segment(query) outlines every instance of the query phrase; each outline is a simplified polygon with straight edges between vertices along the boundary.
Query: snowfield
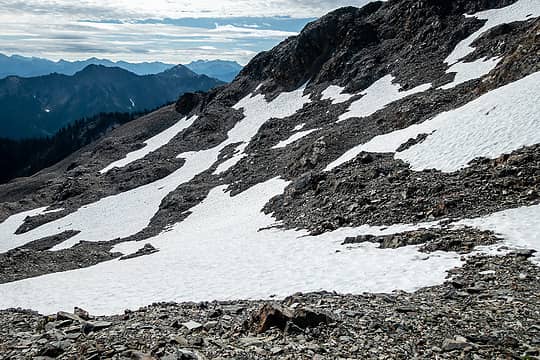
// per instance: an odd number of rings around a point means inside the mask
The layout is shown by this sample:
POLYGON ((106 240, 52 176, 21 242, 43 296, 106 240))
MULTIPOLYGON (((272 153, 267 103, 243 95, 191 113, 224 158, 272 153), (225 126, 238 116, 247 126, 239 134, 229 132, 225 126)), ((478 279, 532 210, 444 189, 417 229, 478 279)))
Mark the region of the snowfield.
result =
POLYGON ((424 84, 406 91, 401 91, 401 87, 398 83, 393 83, 394 79, 393 75, 387 75, 377 81, 359 95, 364 95, 360 99, 353 102, 345 113, 340 116, 338 122, 344 121, 351 118, 358 118, 367 117, 382 109, 393 102, 411 95, 425 91, 431 88, 431 84, 424 84))
POLYGON ((49 313, 81 306, 95 314, 112 314, 158 301, 199 301, 213 299, 266 299, 273 295, 284 297, 298 291, 333 290, 344 292, 389 292, 396 289, 412 291, 420 287, 438 284, 444 280, 447 270, 461 264, 458 254, 450 253, 421 254, 415 246, 393 250, 378 249, 372 244, 366 244, 347 251, 340 244, 346 236, 363 233, 384 234, 414 229, 420 226, 397 225, 388 229, 364 227, 357 229, 343 229, 318 236, 307 236, 306 231, 258 230, 273 225, 276 220, 260 211, 270 198, 283 192, 288 182, 278 179, 274 179, 253 187, 233 197, 224 192, 225 186, 215 188, 202 203, 191 209, 192 214, 169 230, 144 242, 122 244, 115 248, 130 254, 148 242, 160 249, 158 253, 125 261, 113 260, 89 268, 53 274, 1 285, 0 308, 19 306, 49 313))
POLYGON ((396 151, 400 145, 421 134, 430 134, 424 141, 404 151, 396 153, 395 157, 409 163, 414 170, 433 169, 450 172, 466 167, 471 160, 480 157, 494 158, 526 146, 540 143, 540 71, 517 81, 489 92, 465 105, 457 109, 442 113, 430 120, 409 127, 376 137, 366 143, 351 149, 329 165, 325 170, 329 171, 353 159, 362 152, 390 153, 396 151))
MULTIPOLYGON (((288 182, 273 178, 231 198, 223 186, 213 189, 203 202, 191 209, 186 219, 145 242, 120 244, 113 250, 129 254, 150 243, 161 251, 154 254, 124 261, 114 260, 83 269, 57 273, 1 285, 0 307, 29 307, 44 313, 81 306, 95 313, 109 314, 159 301, 191 301, 282 297, 298 291, 333 290, 346 293, 409 291, 443 282, 448 270, 461 264, 460 256, 452 252, 420 253, 417 246, 394 249, 379 249, 373 244, 358 245, 346 250, 341 244, 345 237, 365 234, 384 235, 434 226, 438 224, 397 224, 387 228, 364 226, 357 228, 344 228, 317 236, 309 236, 307 232, 272 228, 276 220, 260 211, 272 197, 283 193, 288 182)), ((82 240, 101 241, 132 235, 146 227, 164 197, 178 186, 214 165, 221 151, 228 145, 239 144, 235 156, 221 164, 223 172, 240 161, 250 140, 264 123, 272 117, 286 117, 292 115, 310 101, 303 88, 290 93, 284 93, 268 104, 262 95, 247 96, 235 106, 244 110, 245 118, 232 129, 227 140, 215 148, 180 154, 186 164, 166 178, 130 191, 103 199, 62 218, 20 235, 13 234, 27 216, 42 213, 44 208, 12 216, 0 225, 0 251, 6 251, 37 239, 70 230, 80 230, 80 234, 53 248, 57 250, 67 248, 82 240)), ((448 171, 464 166, 473 158, 480 156, 497 156, 525 145, 540 142, 539 114, 540 72, 488 93, 458 109, 444 113, 422 124, 377 137, 353 151, 393 152, 400 144, 421 133, 431 133, 426 140, 396 155, 418 169, 433 167, 448 171)), ((499 232, 510 246, 539 248, 537 220, 540 216, 540 206, 511 210, 480 219, 465 220, 455 225, 468 225, 499 232)), ((357 155, 349 152, 333 165, 342 163, 357 155)))
MULTIPOLYGON (((16 232, 19 227, 23 225, 26 218, 41 215, 46 213, 47 207, 43 207, 19 213, 9 217, 4 222, 0 223, 0 233, 7 237, 16 232)), ((0 242, 1 247, 2 242, 0 242)))
MULTIPOLYGON (((0 285, 0 308, 30 308, 46 314, 81 306, 94 314, 113 314, 160 301, 193 301, 282 298, 293 293, 326 290, 347 293, 409 291, 442 283, 452 268, 462 265, 463 257, 453 252, 421 253, 418 246, 408 246, 395 249, 381 249, 372 243, 345 246, 341 244, 346 237, 364 235, 386 235, 439 226, 439 222, 344 228, 314 236, 306 230, 283 230, 270 214, 263 214, 262 209, 273 197, 282 194, 290 182, 275 177, 231 197, 226 184, 212 189, 204 200, 190 209, 186 218, 145 241, 120 243, 112 251, 131 255, 148 243, 160 250, 156 253, 123 261, 116 259, 86 268, 51 274, 0 285)), ((179 169, 163 179, 89 204, 68 215, 19 235, 14 234, 27 217, 48 213, 45 207, 13 215, 0 224, 0 254, 42 238, 73 230, 79 234, 53 247, 53 252, 68 248, 82 241, 106 241, 135 235, 147 227, 167 195, 202 172, 213 170, 215 175, 223 174, 248 156, 249 144, 264 124, 272 118, 287 118, 302 110, 311 100, 304 87, 282 94, 269 103, 262 94, 249 94, 233 107, 244 112, 244 118, 229 131, 226 140, 214 148, 178 154, 185 162, 179 169), (219 157, 227 147, 234 147, 233 155, 224 159, 219 157)), ((361 152, 389 153, 409 164, 412 170, 436 169, 451 172, 464 168, 474 159, 480 157, 495 158, 523 147, 540 143, 540 71, 485 94, 459 108, 442 113, 422 123, 378 136, 347 151, 324 170, 329 171, 353 159, 361 152), (427 135, 425 139, 398 153, 400 145, 423 134, 427 135)), ((490 10, 467 16, 487 20, 482 28, 458 44, 445 61, 456 78, 442 90, 483 76, 495 68, 501 58, 486 58, 467 63, 462 60, 474 51, 473 42, 497 25, 540 16, 540 0, 520 0, 505 8, 490 10)), ((532 248, 540 251, 540 205, 502 211, 480 218, 457 221, 450 226, 468 226, 496 232, 510 248, 532 248)), ((346 94, 341 86, 331 85, 323 91, 321 99, 340 104, 359 96, 339 118, 338 122, 372 115, 393 102, 424 91, 437 91, 429 83, 404 91, 389 73, 358 94, 346 94)), ((197 116, 183 119, 164 131, 145 141, 145 146, 108 165, 101 173, 126 166, 169 144, 178 134, 193 125, 197 116)), ((275 144, 274 149, 283 148, 321 129, 303 130, 305 123, 295 127, 290 137, 275 144)), ((496 252, 497 245, 483 250, 496 252)), ((532 260, 540 265, 540 256, 532 260)))
POLYGON ((540 266, 540 205, 511 209, 495 213, 485 217, 474 219, 460 221, 457 225, 464 225, 478 228, 482 230, 490 230, 504 237, 506 245, 519 248, 532 249, 538 251, 532 261, 540 266))

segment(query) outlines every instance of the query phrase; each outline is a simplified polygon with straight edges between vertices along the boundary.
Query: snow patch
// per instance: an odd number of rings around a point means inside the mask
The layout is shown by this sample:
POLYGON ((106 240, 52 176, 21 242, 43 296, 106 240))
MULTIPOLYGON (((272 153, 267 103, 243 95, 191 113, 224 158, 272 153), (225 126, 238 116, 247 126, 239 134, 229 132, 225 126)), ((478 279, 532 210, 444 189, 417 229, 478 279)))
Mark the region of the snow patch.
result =
POLYGON ((472 17, 482 20, 487 20, 485 24, 477 31, 458 44, 449 56, 445 59, 445 63, 452 65, 456 63, 468 55, 474 52, 475 48, 471 46, 473 42, 477 40, 484 33, 497 26, 508 23, 525 20, 540 16, 540 3, 536 0, 519 0, 513 4, 503 8, 487 10, 470 15, 465 16, 472 17))
POLYGON ((344 89, 343 87, 338 86, 334 85, 330 85, 329 87, 322 92, 322 95, 321 100, 331 100, 333 105, 334 104, 339 104, 347 101, 356 95, 343 93, 344 89))
POLYGON ((144 142, 145 146, 138 150, 128 153, 124 158, 110 164, 99 172, 103 174, 106 173, 114 168, 121 168, 143 158, 149 154, 159 149, 167 144, 176 136, 185 129, 191 126, 198 117, 194 116, 188 119, 186 117, 180 120, 175 124, 160 133, 145 141, 144 142))
POLYGON ((493 270, 485 270, 487 271, 482 271, 478 273, 481 275, 492 275, 497 273, 493 270))
POLYGON ((239 145, 238 145, 234 151, 232 157, 219 164, 213 174, 216 175, 224 172, 228 170, 234 166, 242 159, 248 155, 244 153, 244 151, 248 145, 248 143, 244 142, 239 145))
POLYGON ((455 73, 454 80, 450 83, 441 86, 441 89, 449 89, 453 88, 458 85, 466 82, 472 80, 477 79, 487 74, 495 68, 498 64, 502 58, 496 57, 497 58, 485 59, 480 59, 476 61, 472 62, 459 62, 451 66, 447 71, 447 73, 455 73))
POLYGON ((264 95, 260 94, 254 96, 248 95, 233 107, 236 109, 244 109, 245 119, 229 132, 227 140, 219 146, 219 152, 228 145, 243 142, 236 150, 232 158, 219 165, 214 174, 219 174, 235 166, 240 160, 246 156, 245 150, 251 138, 255 136, 262 125, 272 118, 285 118, 293 115, 298 111, 302 109, 305 104, 311 102, 309 95, 304 95, 305 85, 294 91, 287 93, 282 93, 270 103, 266 102, 264 95))
POLYGON ((473 17, 482 20, 487 20, 483 26, 477 31, 458 44, 449 56, 444 61, 451 66, 446 73, 456 73, 454 81, 452 83, 442 86, 443 89, 449 89, 470 80, 479 78, 487 74, 496 67, 502 58, 481 59, 473 62, 466 62, 460 61, 475 50, 472 44, 485 33, 491 29, 497 26, 508 23, 525 20, 540 16, 540 1, 536 0, 519 0, 513 4, 503 8, 486 10, 466 17, 473 17))
POLYGON ((424 84, 406 91, 400 91, 401 85, 393 83, 394 77, 391 75, 387 75, 373 83, 368 89, 360 93, 363 97, 353 102, 345 113, 340 116, 338 122, 346 120, 350 118, 356 118, 367 117, 384 108, 391 103, 411 95, 425 91, 431 88, 431 84, 424 84))
POLYGON ((540 143, 540 71, 519 80, 489 92, 461 107, 441 114, 423 123, 375 137, 370 141, 351 149, 329 165, 327 171, 355 158, 361 151, 383 153, 396 152, 400 145, 421 134, 430 134, 424 141, 396 154, 395 157, 409 163, 413 170, 436 169, 447 172, 455 171, 467 166, 470 161, 478 157, 494 158, 522 147, 540 143))
MULTIPOLYGON (((47 207, 39 208, 23 212, 15 214, 11 216, 2 222, 0 224, 0 234, 14 234, 18 228, 24 224, 26 218, 40 215, 45 213, 47 207)), ((0 252, 4 245, 4 241, 5 240, 0 240, 0 252)), ((1 239, 4 237, 0 237, 1 239)))
POLYGON ((319 130, 321 129, 309 129, 311 130, 300 131, 293 134, 287 139, 279 142, 279 143, 272 147, 272 149, 284 148, 288 145, 293 143, 314 132, 319 130))
MULTIPOLYGON (((538 252, 532 261, 540 266, 540 220, 540 204, 535 206, 523 207, 507 210, 491 214, 485 217, 460 221, 458 225, 470 226, 484 230, 492 231, 502 236, 505 240, 505 244, 509 246, 520 248, 537 250, 538 252)), ((496 246, 500 247, 501 243, 496 246)))

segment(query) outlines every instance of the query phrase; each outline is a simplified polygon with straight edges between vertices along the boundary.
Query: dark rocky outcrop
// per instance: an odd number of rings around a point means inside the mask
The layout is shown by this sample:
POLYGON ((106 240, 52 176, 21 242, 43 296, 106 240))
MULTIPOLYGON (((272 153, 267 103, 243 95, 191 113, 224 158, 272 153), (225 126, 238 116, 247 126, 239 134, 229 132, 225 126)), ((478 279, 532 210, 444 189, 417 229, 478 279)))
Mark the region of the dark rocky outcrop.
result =
POLYGON ((495 244, 499 239, 491 232, 485 231, 481 231, 471 228, 432 228, 381 236, 366 235, 362 235, 354 237, 348 237, 343 241, 342 245, 349 245, 360 244, 368 242, 379 244, 379 248, 397 248, 405 246, 418 245, 422 245, 419 250, 430 253, 436 251, 453 251, 464 254, 473 251, 475 247, 495 244))

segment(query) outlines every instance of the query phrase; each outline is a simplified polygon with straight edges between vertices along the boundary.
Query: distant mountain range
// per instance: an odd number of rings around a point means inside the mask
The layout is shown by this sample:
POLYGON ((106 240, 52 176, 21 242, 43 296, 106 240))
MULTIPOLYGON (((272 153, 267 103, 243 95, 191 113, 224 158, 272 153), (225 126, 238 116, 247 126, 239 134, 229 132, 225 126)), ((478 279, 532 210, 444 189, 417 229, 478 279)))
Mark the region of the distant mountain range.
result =
MULTIPOLYGON (((109 67, 118 67, 129 71, 138 75, 147 75, 160 73, 175 66, 174 64, 169 64, 161 62, 153 62, 131 63, 123 61, 114 62, 106 59, 90 58, 86 60, 69 62, 71 61, 61 60, 56 62, 46 59, 34 57, 26 57, 17 55, 7 56, 0 53, 0 79, 10 76, 33 77, 47 75, 54 73, 69 75, 73 75, 89 65, 101 65, 109 67)), ((231 82, 242 68, 241 65, 233 61, 215 60, 210 61, 204 60, 199 60, 186 65, 189 69, 198 74, 205 75, 227 82, 231 82)))
POLYGON ((238 74, 242 70, 242 66, 236 62, 232 61, 215 60, 211 61, 205 60, 198 60, 185 65, 190 69, 196 73, 200 74, 204 74, 208 76, 216 78, 226 82, 231 82, 238 74))
POLYGON ((0 53, 0 78, 4 78, 12 75, 24 77, 32 77, 52 74, 53 73, 68 75, 73 75, 89 65, 101 65, 109 67, 119 67, 139 75, 157 74, 173 67, 175 65, 159 62, 155 62, 131 63, 122 61, 114 62, 106 59, 90 58, 86 60, 72 62, 64 60, 60 60, 56 62, 46 59, 34 57, 26 57, 17 55, 7 56, 0 53))
POLYGON ((78 119, 91 116, 103 112, 137 112, 152 109, 173 101, 186 92, 205 91, 224 83, 219 80, 195 73, 183 65, 179 65, 154 75, 138 75, 118 67, 108 67, 101 65, 89 65, 73 75, 53 74, 30 78, 11 76, 0 80, 0 108, 2 112, 0 119, 0 137, 19 139, 52 135, 61 128, 78 119))

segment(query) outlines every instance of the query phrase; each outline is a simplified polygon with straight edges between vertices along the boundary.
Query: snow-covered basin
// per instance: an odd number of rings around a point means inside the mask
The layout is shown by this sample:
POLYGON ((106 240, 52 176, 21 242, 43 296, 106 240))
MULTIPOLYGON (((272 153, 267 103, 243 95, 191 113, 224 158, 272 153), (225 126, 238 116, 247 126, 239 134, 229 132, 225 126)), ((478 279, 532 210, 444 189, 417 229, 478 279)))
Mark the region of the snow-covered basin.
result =
MULTIPOLYGON (((274 219, 260 211, 268 200, 283 192, 287 183, 279 179, 273 179, 232 197, 221 187, 212 190, 205 201, 193 208, 187 219, 148 241, 161 251, 149 256, 122 261, 114 260, 88 268, 52 274, 7 284, 0 285, 0 307, 29 307, 45 313, 82 306, 95 313, 115 313, 157 301, 192 301, 222 299, 268 298, 273 295, 285 296, 297 291, 334 290, 341 292, 386 292, 399 289, 409 291, 443 282, 447 270, 461 264, 457 254, 441 252, 427 255, 419 252, 416 246, 393 249, 379 249, 371 244, 360 245, 349 251, 336 252, 345 237, 366 234, 382 235, 427 227, 434 224, 395 225, 385 229, 374 227, 346 228, 318 236, 307 236, 307 232, 273 229, 259 231, 274 224, 274 219)), ((421 133, 436 131, 424 141, 397 155, 416 167, 431 166, 440 168, 462 166, 476 156, 494 157, 522 146, 539 142, 538 95, 539 77, 537 73, 489 93, 461 108, 443 114, 423 124, 378 137, 359 147, 367 151, 393 152, 402 143, 421 133), (463 137, 460 131, 472 132, 470 137, 463 137), (429 143, 431 150, 421 149, 429 143)), ((245 119, 229 132, 229 138, 217 147, 203 151, 180 154, 187 162, 178 171, 159 181, 91 204, 74 213, 24 234, 14 235, 14 231, 25 217, 20 213, 0 224, 0 252, 43 237, 69 230, 80 230, 80 234, 58 246, 57 249, 69 247, 80 240, 97 241, 129 236, 143 229, 148 223, 165 195, 215 163, 221 150, 230 144, 241 143, 236 154, 217 171, 225 171, 245 156, 246 145, 265 121, 272 117, 285 117, 293 114, 310 100, 301 91, 283 94, 270 104, 260 95, 246 97, 235 107, 244 109, 245 119)), ((471 225, 500 232, 511 245, 538 248, 538 225, 534 222, 540 215, 538 207, 511 210, 482 219, 470 220, 471 225)), ((132 253, 145 243, 126 243, 118 246, 115 250, 132 253)), ((394 86, 392 93, 400 98, 399 88, 394 86)), ((38 209, 31 214, 41 213, 45 209, 38 209)), ((349 159, 357 155, 347 152, 349 159)))
POLYGON ((307 236, 307 232, 275 229, 258 230, 272 226, 276 220, 260 211, 270 198, 283 192, 288 183, 280 179, 271 179, 233 197, 224 191, 225 187, 214 188, 202 203, 191 209, 192 214, 169 230, 142 243, 128 243, 120 245, 112 251, 133 252, 149 242, 161 251, 154 254, 124 261, 114 260, 88 268, 58 273, 0 285, 0 308, 17 307, 30 308, 46 313, 81 306, 96 314, 110 314, 160 301, 192 301, 236 299, 267 299, 273 295, 283 297, 298 291, 334 290, 345 293, 388 292, 398 289, 409 291, 443 282, 449 269, 461 265, 458 254, 439 252, 432 254, 422 254, 415 246, 396 249, 378 249, 374 244, 365 244, 347 251, 341 244, 345 237, 361 234, 388 234, 418 228, 411 225, 397 225, 385 229, 376 227, 346 228, 318 236, 307 236))

